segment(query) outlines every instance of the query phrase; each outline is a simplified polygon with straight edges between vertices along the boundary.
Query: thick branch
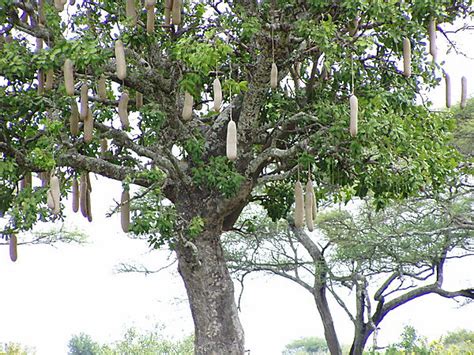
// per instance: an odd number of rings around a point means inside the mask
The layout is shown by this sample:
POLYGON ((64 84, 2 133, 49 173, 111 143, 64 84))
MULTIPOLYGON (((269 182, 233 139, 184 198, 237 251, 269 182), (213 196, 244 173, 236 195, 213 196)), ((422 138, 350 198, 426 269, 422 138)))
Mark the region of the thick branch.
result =
POLYGON ((115 165, 98 158, 95 158, 84 156, 76 152, 67 152, 58 156, 58 164, 61 166, 65 166, 72 167, 78 170, 83 170, 96 173, 115 180, 122 181, 129 176, 131 177, 131 182, 144 187, 150 186, 153 182, 145 178, 139 176, 140 173, 131 168, 115 165))
POLYGON ((107 137, 113 139, 116 144, 125 148, 127 148, 133 151, 138 155, 146 157, 150 159, 158 166, 172 176, 176 176, 177 172, 176 172, 174 167, 170 160, 164 157, 162 152, 156 152, 149 148, 143 146, 134 142, 128 136, 124 131, 112 128, 109 127, 101 123, 95 122, 94 126, 102 132, 105 132, 107 137))
POLYGON ((398 278, 399 274, 398 272, 393 272, 389 277, 379 288, 375 293, 374 298, 374 300, 379 301, 380 301, 385 291, 390 285, 392 282, 398 278))
POLYGON ((445 298, 450 298, 463 297, 471 299, 474 299, 474 288, 470 288, 454 291, 449 291, 445 290, 435 284, 426 285, 410 291, 386 303, 380 308, 377 309, 377 311, 372 318, 374 323, 374 324, 378 325, 389 312, 402 305, 410 301, 425 295, 432 293, 437 294, 445 298))
POLYGON ((286 149, 281 149, 273 147, 267 149, 251 161, 246 171, 246 176, 253 176, 257 172, 261 170, 263 165, 267 162, 269 162, 275 159, 280 160, 285 160, 295 156, 301 149, 307 145, 307 140, 302 140, 290 148, 286 149))

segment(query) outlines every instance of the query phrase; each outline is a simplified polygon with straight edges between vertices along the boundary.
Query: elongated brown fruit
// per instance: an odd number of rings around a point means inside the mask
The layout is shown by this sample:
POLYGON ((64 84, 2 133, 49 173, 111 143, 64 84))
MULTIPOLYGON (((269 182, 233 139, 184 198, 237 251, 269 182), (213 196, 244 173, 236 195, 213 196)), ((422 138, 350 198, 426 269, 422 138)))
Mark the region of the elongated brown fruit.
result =
POLYGON ((36 38, 36 42, 35 51, 37 52, 41 50, 42 48, 43 50, 43 40, 40 38, 36 38))
POLYGON ((295 184, 294 194, 295 200, 295 205, 294 218, 295 226, 298 228, 302 228, 304 224, 304 204, 303 189, 302 185, 300 181, 297 181, 295 184))
POLYGON ((74 67, 73 63, 70 59, 66 59, 64 63, 63 70, 66 93, 69 97, 74 95, 74 67))
POLYGON ((62 0, 54 0, 54 4, 55 8, 59 11, 63 11, 64 9, 64 2, 63 4, 62 0))
POLYGON ((313 209, 314 201, 313 203, 314 198, 313 194, 314 194, 313 186, 311 180, 308 180, 308 181, 306 185, 305 202, 304 200, 305 206, 305 215, 306 225, 309 231, 313 231, 314 229, 313 216, 313 209))
POLYGON ((52 89, 53 88, 54 78, 54 71, 53 69, 49 69, 46 73, 45 80, 45 91, 48 91, 52 89))
POLYGON ((146 26, 147 34, 153 34, 155 29, 155 17, 154 8, 153 6, 151 7, 147 7, 146 9, 147 15, 147 19, 146 26))
POLYGON ((173 25, 179 26, 181 23, 181 16, 182 0, 173 0, 172 9, 172 18, 171 20, 173 25))
POLYGON ((93 111, 89 109, 87 115, 85 120, 84 118, 84 142, 89 143, 91 142, 93 138, 93 134, 94 118, 92 112, 93 111))
POLYGON ((143 107, 143 94, 137 91, 135 95, 136 110, 137 108, 138 110, 143 107))
POLYGON ((229 160, 233 161, 237 159, 237 130, 236 123, 232 120, 230 120, 227 127, 226 149, 226 155, 229 160))
POLYGON ((44 79, 44 74, 43 70, 39 69, 37 75, 37 79, 38 83, 37 90, 38 95, 43 95, 44 93, 44 83, 45 77, 44 79))
POLYGON ((278 84, 278 69, 276 64, 274 63, 272 63, 270 81, 270 85, 272 89, 276 89, 278 84))
POLYGON ((130 198, 129 191, 125 189, 122 193, 121 198, 121 205, 120 209, 121 215, 121 222, 122 230, 126 233, 128 233, 129 229, 130 221, 130 201, 129 203, 130 198))
POLYGON ((358 130, 358 99, 353 93, 350 98, 350 133, 352 137, 356 137, 358 130))
POLYGON ((87 184, 87 191, 92 192, 92 186, 90 177, 90 173, 88 173, 86 174, 87 184))
POLYGON ((129 127, 128 108, 129 96, 128 94, 125 90, 121 95, 118 105, 118 111, 121 123, 122 123, 122 128, 124 129, 128 129, 129 127))
POLYGON ((101 100, 106 100, 107 98, 106 79, 104 75, 101 75, 98 81, 97 86, 97 91, 98 95, 101 100))
POLYGON ((432 18, 431 18, 429 22, 429 27, 428 31, 430 44, 430 53, 432 56, 434 61, 436 61, 437 57, 437 53, 436 34, 436 20, 432 18))
POLYGON ((52 211, 55 207, 55 204, 52 192, 50 188, 47 191, 47 205, 52 211))
POLYGON ((403 61, 404 67, 404 76, 406 77, 410 77, 412 72, 411 67, 411 43, 409 39, 404 37, 403 42, 403 55, 404 63, 403 61))
POLYGON ((316 194, 313 188, 313 206, 312 211, 313 217, 313 221, 315 221, 317 216, 317 205, 316 194))
POLYGON ((50 192, 52 200, 54 205, 52 213, 56 215, 59 214, 60 210, 60 184, 59 179, 57 176, 53 175, 50 179, 50 192))
POLYGON ((88 217, 87 210, 87 193, 88 189, 87 182, 87 173, 82 173, 80 179, 80 183, 79 187, 80 193, 80 209, 83 216, 87 218, 88 217))
POLYGON ((116 68, 116 72, 118 79, 123 80, 126 78, 127 74, 126 65, 125 52, 123 43, 120 39, 115 42, 115 46, 116 68))
POLYGON ((78 212, 79 208, 79 185, 78 181, 76 177, 73 178, 72 187, 72 209, 74 213, 78 212))
POLYGON ((191 119, 192 118, 193 106, 193 96, 187 92, 185 92, 184 104, 183 107, 182 116, 183 120, 187 121, 191 119))
POLYGON ((54 206, 52 210, 52 213, 56 215, 59 214, 60 210, 60 184, 59 179, 57 176, 53 175, 50 179, 50 190, 51 196, 53 200, 54 206))
POLYGON ((464 75, 461 79, 461 99, 460 106, 463 110, 466 107, 467 103, 467 79, 464 75))
POLYGON ((12 234, 11 234, 9 238, 9 250, 10 258, 12 262, 16 262, 17 260, 18 255, 17 250, 17 239, 16 235, 12 234))
POLYGON ((445 73, 445 77, 446 93, 446 107, 449 108, 450 108, 452 104, 451 101, 451 79, 449 74, 447 73, 445 73))
POLYGON ((220 78, 215 78, 213 82, 214 103, 214 111, 219 112, 220 112, 221 107, 222 103, 222 90, 221 83, 219 79, 220 78))
POLYGON ((166 1, 165 5, 164 16, 164 26, 170 26, 171 24, 171 10, 173 6, 173 0, 164 0, 166 1))
POLYGON ((93 218, 92 217, 91 200, 91 191, 88 189, 86 193, 86 204, 87 214, 87 218, 89 222, 92 222, 93 218))
POLYGON ((70 130, 71 136, 75 136, 79 135, 79 112, 77 104, 75 100, 71 100, 71 112, 69 120, 70 130))
POLYGON ((100 155, 103 159, 104 158, 108 149, 108 143, 106 138, 102 138, 100 141, 100 155))
POLYGON ((81 107, 80 114, 80 118, 84 121, 87 117, 89 109, 88 104, 88 86, 87 82, 84 82, 81 87, 80 94, 80 109, 81 107))
POLYGON ((137 22, 137 11, 135 5, 135 1, 133 0, 126 0, 126 16, 128 20, 129 21, 130 21, 132 26, 136 26, 137 22))

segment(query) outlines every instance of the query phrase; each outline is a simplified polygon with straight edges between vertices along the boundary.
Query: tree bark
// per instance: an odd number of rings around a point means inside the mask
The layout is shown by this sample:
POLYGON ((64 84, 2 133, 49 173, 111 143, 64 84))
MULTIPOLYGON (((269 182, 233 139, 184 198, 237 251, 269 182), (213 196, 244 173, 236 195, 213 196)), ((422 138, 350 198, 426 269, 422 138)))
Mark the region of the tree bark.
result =
MULTIPOLYGON (((374 328, 369 326, 365 323, 355 332, 354 336, 354 340, 351 346, 351 348, 349 354, 352 355, 362 355, 364 351, 366 345, 369 338, 372 334, 374 332, 374 328)), ((375 327, 377 327, 379 323, 375 323, 375 327)))
POLYGON ((216 229, 205 231, 191 242, 179 242, 177 246, 178 264, 178 270, 184 282, 188 297, 195 328, 195 355, 242 355, 244 351, 244 333, 239 318, 234 296, 234 286, 226 265, 220 239, 221 230, 216 229))
POLYGON ((322 287, 315 288, 314 297, 321 319, 323 323, 325 338, 331 355, 342 355, 341 349, 335 329, 333 320, 329 305, 327 301, 325 284, 320 286, 322 287))
POLYGON ((326 279, 328 266, 327 265, 323 254, 316 243, 315 244, 304 230, 295 227, 292 222, 291 227, 293 232, 297 239, 309 253, 315 265, 315 280, 312 292, 324 329, 326 342, 330 352, 333 355, 338 355, 342 354, 341 348, 339 343, 326 293, 327 285, 326 279))
MULTIPOLYGON (((367 305, 366 301, 367 283, 363 280, 359 280, 355 283, 356 287, 356 310, 355 323, 354 338, 353 343, 350 350, 350 355, 362 355, 368 338, 372 332, 373 328, 369 326, 364 320, 367 305)), ((368 317, 372 316, 368 313, 368 317)))
POLYGON ((367 330, 365 324, 360 330, 356 330, 354 337, 354 340, 351 346, 351 348, 349 354, 352 355, 362 355, 366 344, 369 337, 372 333, 374 331, 370 330, 367 330))

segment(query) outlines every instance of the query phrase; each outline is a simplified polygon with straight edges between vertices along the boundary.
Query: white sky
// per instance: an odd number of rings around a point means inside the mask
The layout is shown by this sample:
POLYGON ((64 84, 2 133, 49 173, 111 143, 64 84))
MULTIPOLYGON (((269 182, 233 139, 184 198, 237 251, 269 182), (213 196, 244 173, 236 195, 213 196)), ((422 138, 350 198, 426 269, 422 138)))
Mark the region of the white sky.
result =
MULTIPOLYGON (((118 339, 127 326, 150 328, 153 323, 160 322, 166 325, 168 335, 180 337, 190 334, 193 328, 184 288, 175 266, 158 274, 146 277, 138 274, 117 274, 112 271, 119 262, 136 260, 157 267, 166 263, 167 253, 149 251, 146 242, 128 239, 121 231, 119 217, 104 218, 114 200, 119 200, 121 188, 120 183, 101 178, 93 183, 92 197, 94 221, 90 224, 78 214, 72 215, 70 203, 66 201, 66 228, 71 229, 76 226, 89 235, 90 244, 85 246, 61 245, 57 248, 46 246, 20 246, 18 260, 15 264, 9 261, 7 245, 0 248, 0 342, 14 341, 36 347, 38 355, 66 354, 69 337, 82 331, 102 342, 110 342, 118 339)), ((313 300, 308 292, 286 280, 261 276, 247 282, 242 305, 241 319, 246 333, 247 348, 254 355, 266 355, 279 354, 287 342, 303 336, 323 336, 322 326, 313 300)), ((456 303, 433 296, 425 296, 394 311, 381 324, 379 344, 396 341, 404 325, 413 325, 422 334, 432 339, 457 328, 474 329, 474 304, 458 309, 456 303)), ((447 57, 443 55, 444 42, 439 34, 440 61, 446 60, 446 67, 452 78, 453 86, 453 103, 460 100, 460 76, 467 75, 469 97, 474 93, 474 79, 473 60, 452 53, 447 57)), ((463 262, 447 262, 446 287, 472 286, 474 262, 472 258, 463 262)), ((347 317, 333 304, 336 325, 342 343, 350 343, 353 331, 347 317)), ((457 36, 461 49, 474 59, 473 33, 457 36)), ((444 83, 430 95, 436 106, 444 106, 444 83)))

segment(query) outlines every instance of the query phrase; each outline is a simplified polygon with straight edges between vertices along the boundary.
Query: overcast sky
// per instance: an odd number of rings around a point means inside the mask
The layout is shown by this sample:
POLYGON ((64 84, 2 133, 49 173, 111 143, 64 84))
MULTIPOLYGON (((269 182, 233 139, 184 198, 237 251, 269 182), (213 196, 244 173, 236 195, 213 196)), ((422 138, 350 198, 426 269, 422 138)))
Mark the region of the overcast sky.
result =
MULTIPOLYGON (((102 179, 94 180, 92 196, 94 222, 90 224, 78 214, 72 214, 70 203, 66 202, 66 229, 78 228, 89 235, 90 244, 85 246, 59 245, 57 249, 49 246, 20 246, 18 261, 13 263, 9 261, 7 245, 0 247, 0 342, 13 341, 35 346, 39 355, 66 354, 68 341, 73 334, 85 332, 101 342, 110 342, 118 339, 126 327, 134 325, 148 329, 156 322, 166 324, 168 335, 180 337, 190 334, 193 328, 184 288, 175 266, 158 274, 148 276, 113 273, 117 263, 138 260, 156 268, 167 263, 168 253, 149 251, 145 242, 130 239, 121 232, 119 217, 104 218, 114 200, 120 199, 121 183, 102 179)), ((241 317, 246 334, 247 348, 255 355, 279 354, 286 343, 301 336, 323 336, 322 326, 310 293, 285 280, 260 276, 248 282, 243 299, 241 317)), ((474 329, 474 305, 458 308, 456 303, 433 296, 426 296, 395 311, 383 321, 378 344, 396 341, 404 325, 414 325, 422 334, 434 339, 449 330, 459 328, 474 329)), ((444 41, 439 37, 440 61, 446 60, 445 68, 451 75, 453 86, 453 102, 459 101, 461 75, 467 75, 469 97, 474 93, 473 33, 455 36, 461 51, 466 52, 470 58, 466 58, 453 52, 447 56, 443 55, 444 41)), ((449 261, 447 265, 446 287, 473 285, 473 258, 464 262, 449 261)), ((353 331, 350 323, 344 314, 333 305, 335 312, 335 323, 343 343, 350 343, 353 331)), ((444 84, 429 95, 438 107, 444 105, 444 84)))

